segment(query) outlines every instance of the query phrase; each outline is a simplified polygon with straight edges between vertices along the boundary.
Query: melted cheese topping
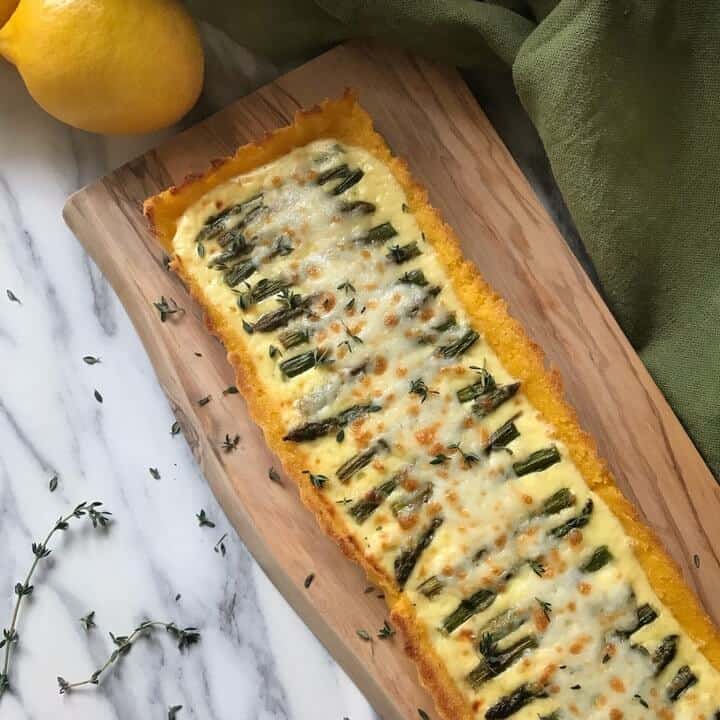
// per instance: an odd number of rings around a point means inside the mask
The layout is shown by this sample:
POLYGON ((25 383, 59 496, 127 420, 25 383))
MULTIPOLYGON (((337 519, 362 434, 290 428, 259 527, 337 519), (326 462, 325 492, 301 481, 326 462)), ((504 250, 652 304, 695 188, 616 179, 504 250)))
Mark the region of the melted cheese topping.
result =
POLYGON ((475 403, 459 401, 457 391, 475 383, 504 388, 514 382, 468 317, 406 204, 403 190, 386 167, 366 151, 327 140, 317 141, 212 190, 182 215, 174 241, 174 251, 208 303, 222 309, 227 322, 246 331, 246 346, 264 386, 279 408, 286 433, 299 428, 323 434, 303 442, 318 491, 347 511, 347 530, 357 538, 367 555, 404 589, 435 650, 478 717, 537 717, 710 719, 720 707, 720 678, 654 593, 617 519, 599 497, 592 493, 547 424, 519 391, 494 408, 487 392, 475 403), (523 462, 543 448, 553 462, 525 474, 523 462), (641 610, 650 611, 652 621, 630 634, 641 610), (671 699, 688 676, 697 681, 671 699), (269 332, 261 330, 273 319, 284 324, 269 332), (340 414, 361 405, 354 419, 340 414), (359 470, 346 466, 355 457, 359 470))

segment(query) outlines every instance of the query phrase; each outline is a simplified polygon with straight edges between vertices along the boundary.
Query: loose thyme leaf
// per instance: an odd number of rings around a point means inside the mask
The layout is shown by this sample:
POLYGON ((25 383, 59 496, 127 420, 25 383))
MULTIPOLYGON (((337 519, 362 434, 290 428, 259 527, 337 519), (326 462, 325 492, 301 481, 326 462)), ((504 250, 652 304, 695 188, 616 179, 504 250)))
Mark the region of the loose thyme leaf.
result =
POLYGON ((12 302, 19 303, 17 304, 22 304, 21 300, 9 289, 7 289, 6 292, 8 299, 12 302))
POLYGON ((302 473, 308 475, 311 483, 316 489, 322 489, 329 480, 325 475, 319 474, 314 474, 307 470, 303 470, 302 473))
POLYGON ((97 389, 95 389, 94 392, 94 397, 98 403, 103 403, 103 397, 97 389))
POLYGON ((231 452, 237 449, 240 438, 239 433, 232 437, 228 434, 226 434, 222 446, 223 450, 227 453, 231 452))
POLYGON ((168 708, 167 720, 176 720, 178 714, 183 707, 182 705, 173 705, 168 708))
POLYGON ((176 421, 172 423, 170 434, 171 432, 171 436, 175 436, 181 432, 181 427, 179 422, 177 421, 176 421))
POLYGON ((234 385, 230 385, 222 391, 222 394, 225 395, 238 394, 238 388, 234 385))
POLYGON ((198 400, 197 403, 201 407, 206 405, 210 402, 211 398, 211 394, 206 396, 198 400))
POLYGON ((160 300, 154 302, 153 304, 158 311, 161 322, 165 322, 170 317, 178 313, 182 313, 185 311, 177 305, 176 301, 172 298, 165 298, 165 296, 161 296, 160 300))
POLYGON ((96 627, 96 623, 94 621, 95 611, 89 611, 85 616, 81 617, 79 621, 82 623, 86 631, 92 628, 96 627))
POLYGON ((379 639, 389 639, 395 635, 395 631, 389 624, 386 619, 384 623, 383 627, 379 629, 377 635, 379 639))
POLYGON ((101 363, 101 358, 90 355, 87 355, 83 357, 83 361, 87 364, 89 365, 93 365, 101 363))
POLYGON ((418 715, 420 719, 421 720, 430 720, 430 717, 427 712, 420 708, 418 708, 418 715))
POLYGON ((161 475, 158 469, 154 467, 149 467, 149 471, 151 475, 154 479, 159 480, 161 479, 161 475))
POLYGON ((201 509, 199 513, 196 515, 200 527, 208 527, 213 528, 215 527, 215 523, 208 519, 205 509, 201 509))
POLYGON ((270 467, 268 473, 269 479, 275 483, 282 485, 282 481, 278 473, 274 467, 270 467))
POLYGON ((421 399, 421 403, 424 403, 427 398, 428 394, 439 395, 438 391, 429 389, 421 377, 411 381, 410 386, 409 394, 413 394, 418 395, 421 399))
POLYGON ((50 492, 54 492, 57 488, 58 484, 58 474, 54 474, 49 481, 48 487, 50 492))
POLYGON ((372 640, 371 636, 370 635, 366 630, 362 629, 357 629, 356 633, 360 639, 366 642, 371 642, 372 640))
POLYGON ((309 573, 306 577, 303 584, 305 589, 309 589, 315 577, 314 573, 309 573))
POLYGON ((220 537, 220 538, 214 546, 213 548, 216 553, 220 553, 224 558, 226 554, 226 547, 224 541, 227 536, 227 532, 220 537))

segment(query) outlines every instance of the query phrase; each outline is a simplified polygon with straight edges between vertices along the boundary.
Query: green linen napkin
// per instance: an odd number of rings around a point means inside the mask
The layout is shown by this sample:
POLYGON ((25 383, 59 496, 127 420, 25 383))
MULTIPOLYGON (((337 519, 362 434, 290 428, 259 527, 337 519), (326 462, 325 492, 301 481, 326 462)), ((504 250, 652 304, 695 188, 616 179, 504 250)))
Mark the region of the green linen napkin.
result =
POLYGON ((458 0, 187 0, 194 14, 223 29, 240 44, 277 61, 292 59, 349 38, 374 38, 465 67, 497 72, 502 64, 511 66, 516 90, 542 140, 559 187, 597 271, 610 308, 713 470, 720 478, 720 138, 720 5, 713 0, 545 0, 490 2, 458 0))

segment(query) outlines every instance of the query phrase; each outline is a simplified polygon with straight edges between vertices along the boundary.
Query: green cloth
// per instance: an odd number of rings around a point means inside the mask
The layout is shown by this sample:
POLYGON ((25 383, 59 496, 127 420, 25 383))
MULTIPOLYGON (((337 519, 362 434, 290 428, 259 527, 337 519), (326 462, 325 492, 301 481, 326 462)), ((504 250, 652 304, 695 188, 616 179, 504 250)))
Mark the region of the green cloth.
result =
POLYGON ((610 308, 716 475, 720 475, 720 230, 720 4, 713 0, 542 0, 489 3, 470 0, 253 0, 187 0, 194 13, 221 28, 242 45, 281 62, 350 38, 375 38, 469 68, 493 73, 510 64, 517 93, 541 137, 560 190, 595 266, 610 308))

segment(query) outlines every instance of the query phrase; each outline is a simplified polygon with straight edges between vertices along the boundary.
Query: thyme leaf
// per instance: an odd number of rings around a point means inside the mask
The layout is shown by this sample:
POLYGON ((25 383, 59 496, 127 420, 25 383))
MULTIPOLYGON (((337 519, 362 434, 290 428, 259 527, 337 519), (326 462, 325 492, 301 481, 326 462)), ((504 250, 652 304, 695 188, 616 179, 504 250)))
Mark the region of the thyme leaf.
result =
POLYGON ((213 528, 215 527, 215 523, 208 519, 205 509, 201 509, 199 513, 196 514, 197 519, 200 527, 208 527, 213 528))

